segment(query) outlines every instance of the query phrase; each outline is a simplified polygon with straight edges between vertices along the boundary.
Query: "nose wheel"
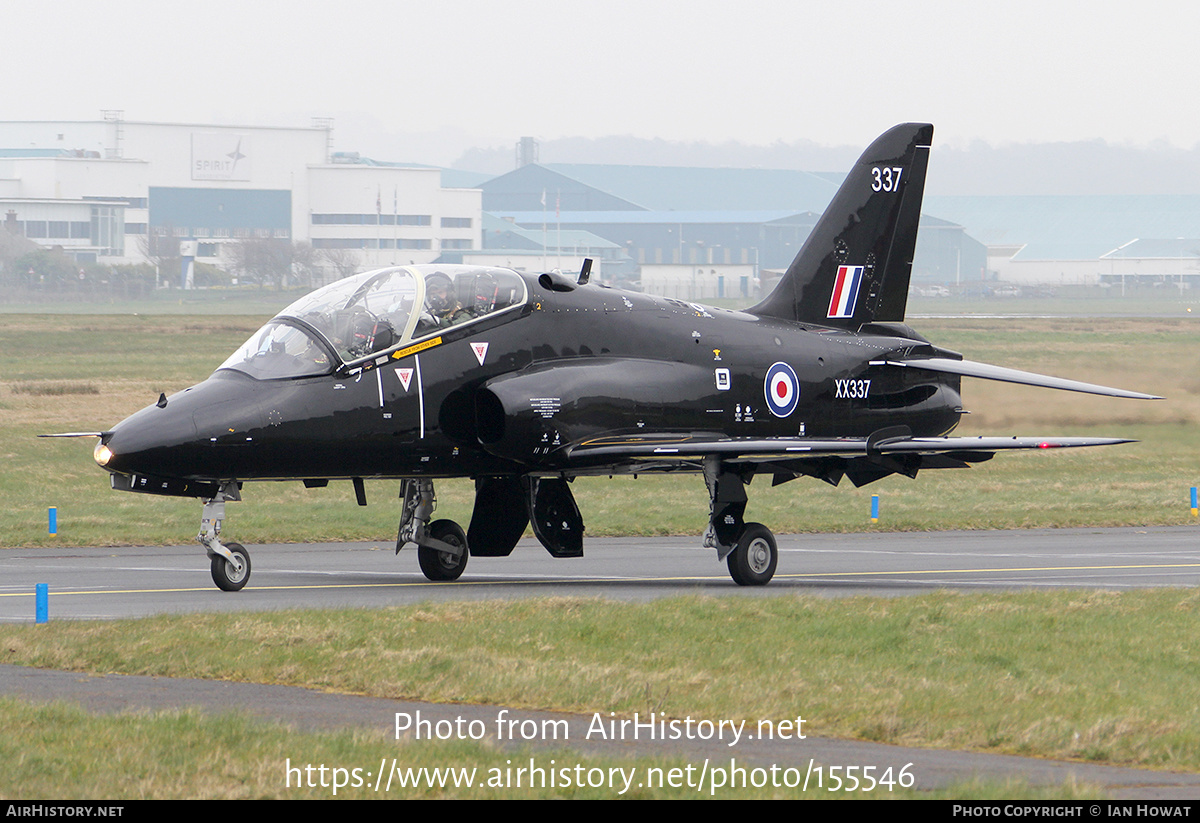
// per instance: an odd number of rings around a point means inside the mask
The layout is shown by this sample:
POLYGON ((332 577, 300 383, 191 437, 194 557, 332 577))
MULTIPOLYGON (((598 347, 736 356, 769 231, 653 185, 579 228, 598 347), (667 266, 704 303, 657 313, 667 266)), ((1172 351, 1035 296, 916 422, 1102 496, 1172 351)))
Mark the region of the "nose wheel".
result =
POLYGON ((239 591, 244 587, 250 576, 251 570, 251 563, 249 553, 240 543, 228 543, 224 545, 232 556, 232 560, 228 559, 221 555, 217 554, 212 557, 211 566, 212 578, 217 587, 224 591, 239 591))

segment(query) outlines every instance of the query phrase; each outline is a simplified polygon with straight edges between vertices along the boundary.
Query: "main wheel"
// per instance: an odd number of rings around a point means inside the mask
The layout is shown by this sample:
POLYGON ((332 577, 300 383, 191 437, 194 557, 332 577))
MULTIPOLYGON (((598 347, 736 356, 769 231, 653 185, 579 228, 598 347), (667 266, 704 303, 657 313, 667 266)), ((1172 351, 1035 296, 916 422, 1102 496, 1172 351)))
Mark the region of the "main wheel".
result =
POLYGON ((239 591, 246 585, 251 573, 251 564, 249 552, 239 543, 229 543, 225 545, 234 556, 241 561, 242 569, 238 570, 235 565, 222 556, 216 555, 212 558, 211 567, 212 578, 217 587, 224 591, 239 591))
POLYGON ((757 523, 748 523, 744 528, 738 539, 737 546, 727 557, 727 565, 732 578, 740 586, 759 586, 767 584, 773 576, 777 565, 778 553, 776 542, 772 532, 764 525, 757 523))
POLYGON ((437 549, 418 546, 418 561, 423 574, 431 581, 452 581, 458 579, 465 569, 468 559, 467 541, 465 532, 458 524, 450 520, 438 520, 429 525, 429 535, 433 538, 462 548, 462 553, 457 556, 437 549))

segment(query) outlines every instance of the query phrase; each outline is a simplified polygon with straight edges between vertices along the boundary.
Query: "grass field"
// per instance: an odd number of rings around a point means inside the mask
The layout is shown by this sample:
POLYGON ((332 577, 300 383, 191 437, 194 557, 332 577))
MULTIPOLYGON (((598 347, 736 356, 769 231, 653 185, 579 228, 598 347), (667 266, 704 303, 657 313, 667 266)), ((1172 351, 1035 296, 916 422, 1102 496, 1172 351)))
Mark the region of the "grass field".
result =
POLYGON ((811 790, 807 795, 799 788, 725 784, 695 788, 696 763, 664 758, 583 757, 570 749, 511 750, 498 748, 485 741, 395 741, 382 734, 356 730, 308 734, 234 713, 215 718, 188 711, 103 717, 66 705, 37 706, 0 699, 0 794, 8 801, 79 798, 115 800, 148 799, 615 799, 833 799, 867 797, 876 799, 1077 800, 1104 797, 1097 787, 1071 782, 1062 786, 1031 786, 1022 780, 996 781, 975 780, 935 790, 896 787, 896 781, 868 792, 862 780, 859 790, 811 790), (530 763, 547 772, 566 769, 575 778, 579 766, 588 773, 579 787, 545 786, 515 788, 488 786, 530 763), (377 790, 366 776, 382 763, 391 763, 408 776, 419 769, 439 770, 445 784, 377 790), (614 788, 594 782, 615 770, 651 783, 624 788, 623 776, 613 779, 614 788), (479 783, 468 789, 457 784, 467 770, 479 783), (327 765, 327 773, 305 773, 303 766, 327 765), (694 785, 682 782, 690 768, 694 785), (344 773, 332 773, 335 763, 344 773))
POLYGON ((1152 590, 1117 593, 1078 591, 965 595, 947 592, 903 598, 674 598, 644 605, 571 598, 429 603, 379 610, 287 611, 253 615, 191 614, 118 621, 58 621, 42 626, 0 626, 3 660, 48 668, 277 683, 379 697, 583 712, 594 711, 774 721, 804 716, 806 733, 896 743, 1200 770, 1200 714, 1192 686, 1200 675, 1200 653, 1192 641, 1200 607, 1196 591, 1152 590), (1103 638, 1106 650, 1101 671, 1094 644, 1077 642, 1082 637, 1103 638))
MULTIPOLYGON (((56 621, 44 626, 0 626, 0 660, 42 667, 299 685, 336 692, 521 708, 738 720, 805 719, 804 733, 935 748, 964 749, 1188 771, 1200 770, 1200 713, 1193 698, 1200 657, 1192 641, 1200 604, 1195 591, 1154 590, 1118 593, 1074 591, 966 595, 944 592, 904 598, 675 598, 641 605, 572 598, 422 604, 388 609, 168 616, 126 621, 56 621)), ((78 765, 82 780, 110 773, 115 751, 126 774, 204 773, 221 768, 208 746, 214 734, 234 749, 246 738, 244 721, 157 721, 170 732, 156 732, 148 720, 103 721, 151 737, 150 753, 167 745, 154 735, 169 734, 175 755, 167 762, 134 752, 130 743, 77 750, 73 713, 41 710, 40 720, 0 705, 0 740, 31 740, 78 765)), ((204 791, 293 796, 281 788, 282 750, 311 761, 329 745, 307 736, 272 732, 240 757, 261 758, 241 781, 204 791)), ((499 760, 486 746, 467 752, 412 745, 397 754, 421 765, 499 760)), ((361 748, 373 756, 344 754, 341 762, 379 762, 367 739, 361 748)), ((170 783, 154 790, 155 796, 173 796, 170 783)), ((978 786, 948 796, 978 797, 978 786)), ((0 795, 13 796, 6 786, 0 769, 0 795)))

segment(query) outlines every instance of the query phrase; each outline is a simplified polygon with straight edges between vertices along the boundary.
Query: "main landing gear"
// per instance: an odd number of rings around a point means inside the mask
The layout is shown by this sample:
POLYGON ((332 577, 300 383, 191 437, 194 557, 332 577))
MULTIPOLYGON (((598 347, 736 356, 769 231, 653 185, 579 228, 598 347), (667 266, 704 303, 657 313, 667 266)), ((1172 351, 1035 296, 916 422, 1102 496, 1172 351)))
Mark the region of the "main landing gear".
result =
POLYGON ((477 478, 474 509, 467 532, 451 520, 430 521, 436 505, 432 479, 403 479, 400 492, 402 510, 396 545, 397 552, 407 543, 416 543, 420 567, 427 578, 436 581, 454 581, 463 573, 469 556, 502 557, 510 555, 527 527, 532 525, 534 534, 552 556, 557 558, 582 557, 584 525, 566 478, 507 475, 477 478))
MULTIPOLYGON (((583 524, 566 479, 509 476, 477 479, 475 509, 468 533, 452 520, 429 521, 436 506, 433 481, 425 478, 404 479, 401 484, 402 512, 397 535, 396 552, 409 543, 416 543, 421 570, 431 581, 453 581, 461 577, 471 553, 492 557, 509 555, 528 524, 533 524, 535 535, 554 557, 582 557, 583 524)), ((765 586, 774 576, 778 560, 777 544, 771 530, 761 523, 745 523, 743 519, 747 500, 745 470, 714 457, 705 460, 704 475, 711 497, 710 520, 704 538, 706 546, 716 548, 718 560, 725 560, 733 581, 742 586, 765 586)))
POLYGON ((241 499, 236 482, 224 482, 215 497, 204 501, 201 526, 197 539, 204 547, 211 560, 211 573, 214 583, 223 591, 239 591, 246 585, 251 573, 250 553, 241 544, 235 543, 222 544, 218 538, 224 516, 224 505, 226 501, 237 501, 241 499))
POLYGON ((704 475, 710 496, 710 521, 704 536, 704 546, 717 549, 718 560, 726 560, 731 577, 740 586, 759 586, 767 584, 774 575, 778 560, 777 544, 771 530, 761 523, 744 523, 743 518, 747 501, 744 485, 747 480, 731 465, 722 463, 716 456, 705 458, 704 475))
POLYGON ((408 542, 417 544, 419 565, 425 576, 432 581, 452 581, 458 579, 465 569, 469 556, 466 533, 456 522, 446 519, 428 522, 436 505, 432 479, 404 479, 401 484, 400 496, 402 503, 402 511, 397 536, 396 553, 408 542))
POLYGON ((775 539, 769 528, 759 523, 745 524, 734 548, 726 557, 727 565, 731 576, 738 585, 747 586, 764 585, 770 581, 777 567, 778 553, 775 539))

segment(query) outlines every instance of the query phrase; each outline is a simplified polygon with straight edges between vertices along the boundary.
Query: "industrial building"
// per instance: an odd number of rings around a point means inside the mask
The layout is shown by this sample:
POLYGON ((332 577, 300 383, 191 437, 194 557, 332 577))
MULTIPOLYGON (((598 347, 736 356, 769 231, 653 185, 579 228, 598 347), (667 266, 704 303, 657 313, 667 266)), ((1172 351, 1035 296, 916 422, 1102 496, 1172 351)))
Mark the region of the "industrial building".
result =
POLYGON ((146 262, 179 256, 179 242, 195 240, 196 259, 229 267, 238 241, 262 240, 307 243, 330 261, 349 259, 356 268, 435 261, 445 250, 478 250, 481 239, 481 194, 477 189, 442 186, 442 169, 427 166, 381 163, 333 150, 331 121, 320 121, 307 128, 276 128, 134 122, 110 112, 103 120, 0 122, 0 217, 8 231, 45 246, 58 247, 78 261, 111 264, 146 262))

